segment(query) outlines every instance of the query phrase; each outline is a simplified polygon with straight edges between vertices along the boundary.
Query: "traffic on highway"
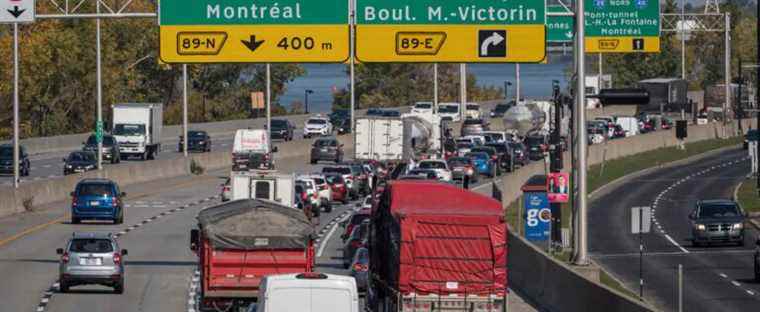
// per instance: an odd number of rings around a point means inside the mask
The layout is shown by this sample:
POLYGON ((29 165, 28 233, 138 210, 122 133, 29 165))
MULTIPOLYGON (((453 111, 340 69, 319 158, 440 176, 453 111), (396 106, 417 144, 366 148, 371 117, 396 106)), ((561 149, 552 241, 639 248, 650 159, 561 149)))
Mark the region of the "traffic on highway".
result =
POLYGON ((52 312, 417 312, 760 311, 760 64, 760 4, 751 2, 640 0, 635 1, 337 0, 216 0, 212 1, 152 0, 0 0, 0 56, 0 70, 0 167, 0 311, 52 312))

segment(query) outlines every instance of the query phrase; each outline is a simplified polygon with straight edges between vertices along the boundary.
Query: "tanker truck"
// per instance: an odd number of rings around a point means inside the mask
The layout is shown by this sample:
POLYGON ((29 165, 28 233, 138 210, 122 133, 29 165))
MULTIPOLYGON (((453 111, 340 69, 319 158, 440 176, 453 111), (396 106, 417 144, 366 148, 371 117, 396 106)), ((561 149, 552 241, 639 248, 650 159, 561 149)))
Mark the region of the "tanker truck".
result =
MULTIPOLYGON (((550 134, 551 125, 554 121, 554 103, 550 101, 531 101, 529 102, 523 102, 510 108, 505 114, 503 119, 506 132, 507 131, 518 135, 523 138, 529 134, 534 134, 538 133, 544 135, 550 134)), ((561 118, 560 131, 560 135, 566 136, 569 128, 569 114, 566 110, 561 118)))
POLYGON ((440 130, 441 121, 439 116, 428 113, 415 113, 413 114, 405 114, 400 117, 365 117, 356 119, 355 159, 362 160, 392 161, 413 158, 425 154, 434 153, 440 150, 441 128, 440 130))

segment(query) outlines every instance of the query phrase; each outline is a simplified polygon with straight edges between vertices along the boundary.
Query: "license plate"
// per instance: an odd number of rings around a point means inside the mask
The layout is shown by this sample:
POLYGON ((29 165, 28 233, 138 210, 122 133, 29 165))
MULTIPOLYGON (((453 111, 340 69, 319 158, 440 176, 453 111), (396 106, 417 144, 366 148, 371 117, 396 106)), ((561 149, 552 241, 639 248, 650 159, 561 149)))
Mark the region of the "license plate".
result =
POLYGON ((247 165, 243 164, 240 164, 239 167, 242 168, 247 168, 247 165))
POLYGON ((322 152, 328 152, 328 150, 323 148, 324 149, 319 150, 322 152))
POLYGON ((78 172, 80 173, 86 171, 83 169, 76 169, 73 171, 78 172))
POLYGON ((91 201, 90 204, 92 206, 99 206, 100 204, 100 202, 98 201, 91 201))
POLYGON ((79 264, 82 265, 94 266, 98 266, 102 264, 101 259, 102 258, 80 258, 79 260, 79 264))

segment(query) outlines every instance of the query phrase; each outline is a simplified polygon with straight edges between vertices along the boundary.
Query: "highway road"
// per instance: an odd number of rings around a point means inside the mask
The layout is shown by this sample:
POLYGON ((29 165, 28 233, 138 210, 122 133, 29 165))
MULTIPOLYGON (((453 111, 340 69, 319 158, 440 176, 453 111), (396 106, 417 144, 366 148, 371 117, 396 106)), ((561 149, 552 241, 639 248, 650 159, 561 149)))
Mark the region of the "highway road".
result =
MULTIPOLYGON (((156 311, 188 311, 192 290, 191 286, 196 265, 196 257, 189 249, 189 230, 196 224, 195 217, 200 210, 218 203, 219 186, 228 173, 221 169, 202 176, 187 176, 128 186, 123 189, 127 192, 125 221, 123 225, 85 223, 80 225, 73 225, 63 218, 70 203, 62 201, 39 208, 37 212, 0 218, 0 274, 4 282, 0 284, 0 291, 3 295, 2 311, 156 311), (95 286, 74 287, 72 293, 57 293, 58 258, 54 249, 62 247, 73 231, 95 231, 112 232, 119 235, 119 244, 130 251, 126 258, 126 289, 123 295, 114 295, 110 288, 95 286)), ((355 207, 353 203, 336 207, 330 214, 322 213, 320 222, 318 250, 322 250, 317 260, 319 271, 348 274, 340 265, 342 244, 339 238, 341 228, 335 223, 355 207)), ((285 172, 304 172, 320 171, 321 165, 308 166, 306 157, 278 159, 278 167, 285 172)), ((509 302, 515 311, 536 311, 517 295, 512 295, 509 302)), ((490 186, 485 181, 475 187, 476 191, 490 193, 490 186)))
POLYGON ((735 148, 684 163, 651 171, 606 190, 592 202, 589 214, 590 252, 593 260, 622 281, 629 290, 639 292, 639 236, 630 233, 630 209, 637 206, 648 206, 653 208, 653 232, 642 236, 645 250, 643 261, 644 294, 645 300, 667 311, 677 311, 677 265, 683 265, 684 279, 684 311, 757 311, 760 306, 760 283, 753 281, 753 260, 754 240, 758 233, 748 226, 743 247, 727 246, 693 247, 690 240, 691 234, 687 217, 698 199, 731 198, 736 185, 745 178, 749 171, 749 164, 745 151, 735 148))

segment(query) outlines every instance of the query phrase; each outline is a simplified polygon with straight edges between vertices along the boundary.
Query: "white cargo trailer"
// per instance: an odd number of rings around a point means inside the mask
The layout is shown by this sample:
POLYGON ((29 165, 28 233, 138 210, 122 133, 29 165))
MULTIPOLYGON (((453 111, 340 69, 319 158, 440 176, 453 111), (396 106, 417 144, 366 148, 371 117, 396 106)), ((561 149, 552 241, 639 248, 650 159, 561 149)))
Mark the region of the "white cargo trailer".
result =
POLYGON ((273 201, 285 206, 291 207, 295 207, 296 203, 295 198, 295 176, 292 174, 285 174, 274 171, 245 171, 239 172, 233 171, 231 174, 230 184, 231 190, 231 200, 248 199, 263 199, 273 201))
POLYGON ((355 146, 355 159, 364 160, 376 160, 380 161, 399 160, 403 158, 404 126, 402 120, 398 118, 386 118, 378 117, 376 118, 362 118, 356 119, 356 124, 355 131, 356 135, 355 146))

